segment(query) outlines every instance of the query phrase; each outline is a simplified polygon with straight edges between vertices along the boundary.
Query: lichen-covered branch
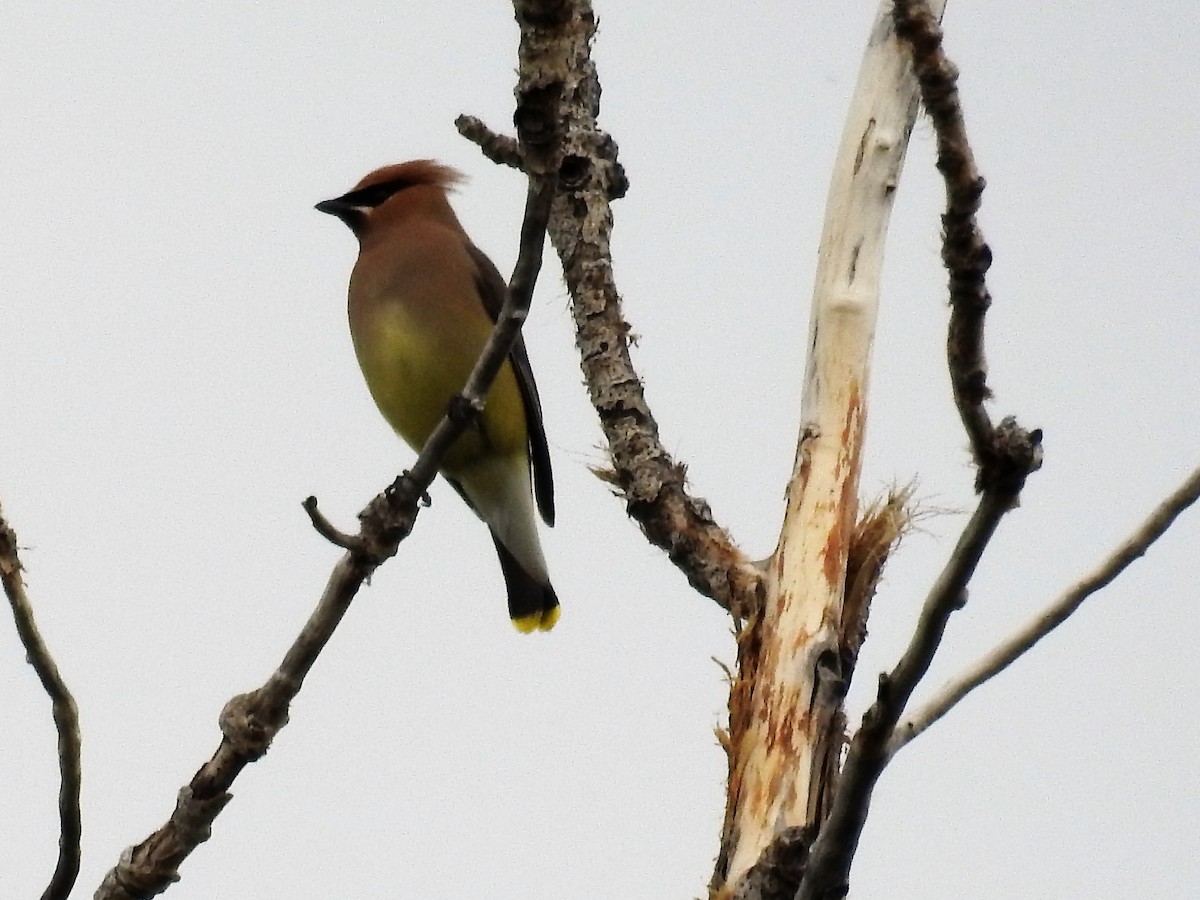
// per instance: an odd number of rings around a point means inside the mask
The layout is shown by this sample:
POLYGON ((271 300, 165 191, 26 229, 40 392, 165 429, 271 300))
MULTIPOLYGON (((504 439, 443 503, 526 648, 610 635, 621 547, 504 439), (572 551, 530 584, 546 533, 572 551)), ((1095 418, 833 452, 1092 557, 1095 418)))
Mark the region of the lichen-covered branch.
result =
MULTIPOLYGON (((611 201, 624 195, 627 185, 614 140, 598 127, 600 85, 590 53, 596 21, 589 1, 571 0, 556 3, 515 0, 514 7, 523 32, 537 36, 521 45, 536 50, 546 42, 561 41, 560 52, 542 54, 521 52, 517 92, 550 84, 561 84, 564 146, 556 196, 548 231, 561 260, 572 307, 583 373, 609 447, 612 471, 606 475, 626 501, 627 510, 653 543, 664 549, 696 589, 743 619, 758 606, 762 574, 735 546, 731 538, 716 522, 707 504, 687 491, 685 467, 666 452, 628 351, 629 326, 623 317, 608 244, 612 227, 611 201), (543 22, 566 23, 546 31, 543 22)), ((526 166, 525 159, 513 156, 513 142, 493 133, 475 119, 460 118, 459 131, 480 145, 489 156, 510 165, 526 166)))
POLYGON ((11 607, 17 632, 27 656, 51 702, 56 731, 60 776, 58 806, 60 834, 58 855, 54 871, 40 900, 66 900, 74 885, 80 868, 82 826, 80 804, 82 775, 81 764, 81 738, 76 704, 35 622, 32 605, 26 594, 16 535, 0 509, 0 581, 11 607))

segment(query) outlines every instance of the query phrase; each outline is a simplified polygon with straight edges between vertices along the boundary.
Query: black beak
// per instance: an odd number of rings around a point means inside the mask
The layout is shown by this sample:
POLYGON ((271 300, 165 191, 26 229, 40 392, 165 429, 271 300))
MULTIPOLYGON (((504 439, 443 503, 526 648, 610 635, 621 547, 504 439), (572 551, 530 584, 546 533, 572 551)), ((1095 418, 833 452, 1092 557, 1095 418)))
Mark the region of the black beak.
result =
POLYGON ((361 237, 366 225, 366 214, 361 206, 348 199, 349 194, 336 198, 323 201, 315 205, 315 209, 321 212, 335 216, 345 224, 356 236, 361 237))
POLYGON ((336 198, 317 203, 314 208, 318 211, 332 215, 344 220, 346 216, 352 212, 354 207, 345 202, 343 198, 336 198))

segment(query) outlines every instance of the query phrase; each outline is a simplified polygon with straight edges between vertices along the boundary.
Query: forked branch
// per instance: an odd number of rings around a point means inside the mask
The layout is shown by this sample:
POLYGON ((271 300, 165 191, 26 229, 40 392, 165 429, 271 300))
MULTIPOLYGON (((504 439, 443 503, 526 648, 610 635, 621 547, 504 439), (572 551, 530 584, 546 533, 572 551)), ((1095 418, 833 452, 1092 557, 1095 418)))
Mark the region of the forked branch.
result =
POLYGON ((918 735, 940 719, 971 692, 1005 669, 1065 621, 1091 596, 1109 584, 1145 553, 1170 527, 1177 517, 1200 498, 1200 468, 1196 468, 1182 484, 1158 505, 1142 524, 1095 569, 1073 585, 1036 617, 947 685, 898 726, 888 745, 887 755, 892 756, 918 735))

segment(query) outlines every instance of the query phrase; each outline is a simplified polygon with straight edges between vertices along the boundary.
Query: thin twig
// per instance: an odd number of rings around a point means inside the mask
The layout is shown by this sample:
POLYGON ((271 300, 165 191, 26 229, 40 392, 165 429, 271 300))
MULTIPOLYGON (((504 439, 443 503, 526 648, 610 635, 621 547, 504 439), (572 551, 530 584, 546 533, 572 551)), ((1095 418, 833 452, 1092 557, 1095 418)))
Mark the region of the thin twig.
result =
POLYGON ((352 552, 365 552, 356 536, 345 533, 336 528, 320 510, 316 496, 309 496, 302 504, 315 530, 323 537, 331 543, 340 548, 352 552))
MULTIPOLYGON (((521 229, 520 252, 509 287, 509 291, 492 333, 459 398, 462 407, 472 410, 475 416, 482 410, 487 391, 507 358, 527 316, 542 259, 546 225, 555 188, 553 179, 530 177, 527 193, 525 215, 521 229)), ((426 491, 437 473, 441 458, 474 417, 447 414, 432 432, 416 462, 408 473, 415 489, 419 489, 416 500, 426 491)))
POLYGON ((1200 498, 1200 468, 1196 468, 1180 486, 1158 505, 1145 521, 1094 570, 1071 587, 1036 617, 948 684, 897 727, 888 745, 889 758, 941 718, 967 695, 1010 665, 1065 621, 1091 596, 1112 582, 1166 532, 1177 517, 1200 498))
POLYGON ((33 609, 26 594, 16 536, 0 509, 0 581, 11 606, 17 631, 27 657, 52 703, 52 713, 56 728, 60 778, 58 806, 60 827, 59 851, 55 869, 40 900, 66 900, 79 874, 82 830, 80 803, 81 781, 81 740, 76 703, 35 623, 33 609))

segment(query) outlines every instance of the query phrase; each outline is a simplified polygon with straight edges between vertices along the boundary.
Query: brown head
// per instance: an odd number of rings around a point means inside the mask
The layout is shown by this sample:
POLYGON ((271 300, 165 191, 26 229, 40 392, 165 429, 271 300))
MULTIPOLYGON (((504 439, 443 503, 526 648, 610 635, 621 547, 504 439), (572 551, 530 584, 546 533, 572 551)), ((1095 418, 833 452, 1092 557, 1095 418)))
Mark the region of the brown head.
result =
POLYGON ((341 219, 361 241, 366 233, 378 224, 400 214, 404 208, 421 207, 426 214, 433 214, 461 229, 446 199, 446 194, 465 178, 459 171, 432 160, 423 159, 385 166, 368 174, 349 192, 339 197, 318 203, 315 208, 341 219))

